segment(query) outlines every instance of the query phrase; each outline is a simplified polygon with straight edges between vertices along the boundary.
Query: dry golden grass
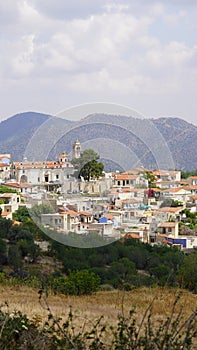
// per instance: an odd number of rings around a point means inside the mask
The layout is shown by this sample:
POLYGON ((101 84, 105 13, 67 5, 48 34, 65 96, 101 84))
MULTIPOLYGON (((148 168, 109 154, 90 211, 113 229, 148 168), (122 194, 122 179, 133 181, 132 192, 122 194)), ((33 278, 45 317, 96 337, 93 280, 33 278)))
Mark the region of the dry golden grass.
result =
MULTIPOLYGON (((54 316, 59 317, 66 321, 71 305, 74 316, 74 322, 76 329, 81 328, 85 321, 91 323, 103 315, 105 323, 109 325, 115 325, 117 321, 117 316, 124 309, 125 316, 129 310, 136 308, 137 320, 141 319, 144 313, 154 298, 152 313, 156 323, 170 315, 174 301, 180 290, 165 288, 141 288, 128 292, 119 291, 99 292, 90 296, 79 296, 81 297, 49 294, 48 299, 48 303, 54 316)), ((9 311, 19 310, 27 315, 31 319, 39 319, 43 322, 47 319, 48 311, 43 297, 39 303, 38 290, 23 286, 0 286, 0 304, 2 305, 7 302, 9 306, 9 311)), ((176 309, 177 313, 183 307, 183 315, 185 319, 194 311, 197 305, 197 296, 187 291, 183 291, 176 309)))

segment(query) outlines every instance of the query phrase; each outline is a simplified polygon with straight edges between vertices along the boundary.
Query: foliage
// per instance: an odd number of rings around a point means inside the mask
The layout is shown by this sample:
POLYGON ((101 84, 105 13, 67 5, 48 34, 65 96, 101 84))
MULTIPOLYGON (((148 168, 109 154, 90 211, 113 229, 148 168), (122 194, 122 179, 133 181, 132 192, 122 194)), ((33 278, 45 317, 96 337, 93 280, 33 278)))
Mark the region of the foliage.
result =
POLYGON ((43 214, 54 213, 54 209, 49 205, 43 204, 39 205, 34 205, 29 211, 29 213, 32 218, 34 222, 39 223, 41 220, 41 215, 43 214))
MULTIPOLYGON (((75 176, 79 178, 81 177, 79 176, 83 176, 82 173, 86 174, 87 172, 88 174, 88 168, 90 168, 90 166, 95 168, 95 164, 97 164, 97 162, 97 161, 100 157, 98 153, 97 153, 92 149, 85 149, 81 154, 80 158, 75 158, 72 160, 72 164, 73 164, 76 170, 75 176), (84 167, 84 170, 82 171, 82 170, 84 167), (94 163, 95 161, 96 163, 94 163), (89 166, 88 164, 89 162, 89 166), (82 172, 81 174, 81 170, 82 172)), ((102 164, 103 163, 98 163, 98 164, 102 164)), ((99 167, 101 167, 100 165, 99 167)))
POLYGON ((160 207, 162 208, 165 207, 174 207, 183 206, 183 202, 176 200, 168 198, 165 198, 160 207))
POLYGON ((17 191, 10 188, 6 186, 2 185, 0 185, 0 193, 19 193, 17 191))
POLYGON ((197 176, 197 170, 192 170, 194 171, 181 171, 181 177, 182 179, 186 179, 191 176, 197 176))
POLYGON ((98 179, 102 174, 104 167, 103 163, 99 162, 95 161, 97 160, 92 160, 85 164, 81 169, 79 173, 79 178, 83 177, 84 179, 85 180, 90 181, 90 179, 98 179))
POLYGON ((197 293, 197 251, 194 251, 194 252, 186 256, 185 257, 182 265, 180 269, 179 275, 180 283, 181 286, 190 290, 195 293, 197 293))
POLYGON ((100 279, 95 273, 87 271, 88 270, 81 270, 83 271, 70 272, 69 276, 67 277, 63 277, 55 278, 53 284, 53 289, 61 293, 66 294, 76 295, 91 294, 94 292, 98 290, 100 283, 100 279))
POLYGON ((148 171, 145 171, 144 174, 145 179, 149 180, 148 181, 148 186, 149 188, 153 188, 157 186, 155 184, 154 186, 154 181, 156 181, 156 177, 154 176, 152 172, 148 171))
POLYGON ((13 219, 17 221, 25 223, 26 222, 30 221, 30 218, 29 211, 26 206, 19 208, 18 210, 13 213, 13 219))
POLYGON ((78 332, 76 329, 75 323, 77 316, 73 312, 71 307, 65 323, 61 318, 54 316, 48 303, 47 296, 42 289, 39 293, 40 304, 48 311, 48 319, 42 326, 40 317, 34 317, 31 321, 25 315, 19 311, 10 314, 7 303, 4 307, 7 306, 7 310, 0 309, 0 320, 1 350, 10 350, 14 349, 29 350, 35 350, 39 349, 48 350, 53 349, 60 350, 64 349, 71 350, 134 350, 170 350, 179 350, 183 349, 188 350, 192 350, 196 335, 196 319, 197 313, 195 310, 187 319, 182 316, 182 310, 178 304, 180 296, 178 295, 171 308, 171 314, 156 324, 152 310, 154 302, 154 298, 137 323, 138 316, 133 308, 126 314, 123 306, 117 320, 117 326, 113 327, 109 327, 104 321, 103 316, 91 323, 91 327, 87 328, 87 324, 90 324, 86 318, 78 332))

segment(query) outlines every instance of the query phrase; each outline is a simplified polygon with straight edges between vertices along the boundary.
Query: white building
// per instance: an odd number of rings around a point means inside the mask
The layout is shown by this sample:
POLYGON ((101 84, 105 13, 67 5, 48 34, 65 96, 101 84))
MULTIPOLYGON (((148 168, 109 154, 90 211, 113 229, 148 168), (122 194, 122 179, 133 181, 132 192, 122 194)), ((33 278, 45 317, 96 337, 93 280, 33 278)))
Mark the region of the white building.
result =
POLYGON ((35 186, 45 186, 47 190, 50 190, 56 188, 69 178, 73 173, 74 169, 73 165, 69 161, 68 156, 65 152, 59 155, 59 156, 57 161, 45 161, 41 162, 41 161, 30 162, 26 161, 22 162, 14 162, 11 166, 11 178, 16 180, 16 182, 21 183, 26 183, 31 184, 35 186))

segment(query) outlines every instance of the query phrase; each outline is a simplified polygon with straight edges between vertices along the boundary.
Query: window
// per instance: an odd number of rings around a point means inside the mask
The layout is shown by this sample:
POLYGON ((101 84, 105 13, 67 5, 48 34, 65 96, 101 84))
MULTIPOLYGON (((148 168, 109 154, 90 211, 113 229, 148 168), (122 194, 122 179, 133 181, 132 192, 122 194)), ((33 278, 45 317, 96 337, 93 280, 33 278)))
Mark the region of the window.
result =
POLYGON ((129 180, 126 180, 126 184, 129 185, 129 180))
POLYGON ((59 179, 59 175, 57 173, 56 178, 57 179, 59 179))
POLYGON ((40 182, 40 177, 38 177, 38 182, 40 182))
POLYGON ((117 182, 118 186, 120 186, 120 181, 117 182))

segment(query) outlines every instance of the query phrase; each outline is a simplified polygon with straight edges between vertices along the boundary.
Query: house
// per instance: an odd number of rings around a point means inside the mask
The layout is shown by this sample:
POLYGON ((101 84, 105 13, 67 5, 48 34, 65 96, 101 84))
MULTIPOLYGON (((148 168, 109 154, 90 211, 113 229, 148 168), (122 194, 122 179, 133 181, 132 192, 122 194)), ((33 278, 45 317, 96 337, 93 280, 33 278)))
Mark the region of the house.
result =
POLYGON ((75 224, 78 224, 79 222, 79 217, 78 219, 79 214, 77 212, 70 210, 58 213, 41 214, 41 221, 42 225, 46 228, 54 229, 58 231, 64 231, 65 233, 71 231, 72 231, 75 226, 75 224))
POLYGON ((188 188, 189 187, 182 188, 184 187, 179 187, 181 188, 173 188, 167 189, 162 191, 162 194, 164 198, 169 198, 175 200, 176 200, 185 204, 186 204, 189 199, 191 192, 188 188))
POLYGON ((190 192, 190 194, 194 195, 197 194, 197 185, 191 185, 184 188, 188 189, 186 190, 190 192))
POLYGON ((124 173, 120 174, 116 174, 114 177, 114 185, 117 187, 135 187, 138 183, 139 185, 140 180, 140 176, 139 175, 135 175, 124 173))
POLYGON ((14 190, 23 194, 27 193, 31 193, 32 191, 33 186, 29 184, 25 183, 9 182, 7 182, 3 184, 2 185, 14 190))
POLYGON ((177 219, 178 220, 180 219, 181 213, 180 215, 181 211, 185 208, 181 206, 177 207, 166 207, 160 208, 156 211, 159 213, 163 213, 166 214, 167 219, 168 221, 177 219))
POLYGON ((10 169, 11 178, 15 180, 19 183, 26 183, 34 185, 40 187, 44 186, 49 191, 56 189, 67 179, 73 174, 74 168, 72 164, 69 161, 68 155, 65 153, 61 153, 56 161, 33 161, 13 162, 10 169))
POLYGON ((177 238, 179 234, 179 223, 177 222, 163 222, 158 225, 158 230, 161 234, 168 235, 171 237, 177 238))
POLYGON ((171 246, 176 246, 180 247, 181 250, 185 250, 186 249, 190 250, 195 249, 197 248, 197 236, 183 236, 181 235, 176 238, 168 237, 165 238, 167 242, 171 243, 173 245, 171 246))
POLYGON ((190 185, 193 186, 197 185, 197 176, 190 176, 187 180, 190 185))
POLYGON ((10 179, 10 169, 11 155, 9 154, 0 154, 0 181, 2 182, 6 181, 10 179))
POLYGON ((4 194, 0 194, 0 207, 2 210, 3 216, 7 217, 8 216, 4 214, 6 213, 10 213, 9 215, 12 219, 12 213, 19 209, 19 208, 21 201, 20 195, 19 195, 16 193, 2 193, 4 194))
POLYGON ((168 182, 168 181, 172 182, 176 182, 176 181, 180 182, 181 180, 181 171, 167 170, 156 170, 151 173, 155 176, 155 177, 157 180, 164 181, 168 182))

